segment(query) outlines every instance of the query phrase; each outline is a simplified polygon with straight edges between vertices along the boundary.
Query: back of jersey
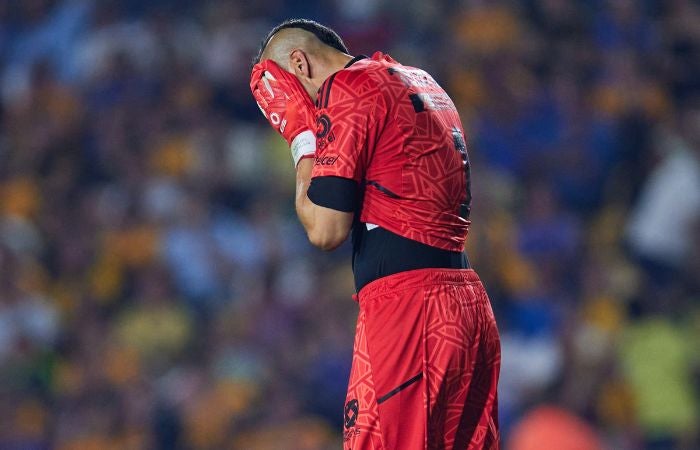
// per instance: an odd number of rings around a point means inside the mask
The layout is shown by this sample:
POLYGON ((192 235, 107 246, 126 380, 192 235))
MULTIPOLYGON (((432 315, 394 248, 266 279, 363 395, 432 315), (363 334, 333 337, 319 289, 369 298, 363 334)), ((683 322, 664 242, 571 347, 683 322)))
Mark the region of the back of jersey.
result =
POLYGON ((364 197, 359 221, 377 225, 400 236, 440 249, 458 252, 463 250, 469 224, 470 195, 469 164, 462 126, 453 102, 431 76, 422 70, 401 65, 386 55, 375 53, 371 58, 355 59, 346 68, 335 73, 321 87, 317 101, 317 155, 312 177, 333 177, 352 180, 364 188, 364 197))
MULTIPOLYGON (((375 115, 383 126, 370 153, 365 175, 367 186, 361 220, 377 224, 403 236, 446 250, 462 251, 468 229, 471 198, 470 189, 470 168, 462 125, 457 111, 451 99, 430 75, 421 69, 401 65, 385 55, 376 55, 364 64, 368 73, 378 84, 382 99, 375 115)), ((362 61, 349 69, 362 70, 362 61)))

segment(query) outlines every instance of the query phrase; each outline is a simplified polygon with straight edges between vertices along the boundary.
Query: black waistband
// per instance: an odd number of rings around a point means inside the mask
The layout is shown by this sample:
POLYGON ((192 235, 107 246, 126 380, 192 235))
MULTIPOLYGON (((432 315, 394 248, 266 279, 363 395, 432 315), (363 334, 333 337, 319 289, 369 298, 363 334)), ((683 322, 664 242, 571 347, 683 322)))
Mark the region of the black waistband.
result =
POLYGON ((362 287, 375 280, 393 274, 410 270, 430 268, 465 269, 470 268, 469 262, 465 253, 448 251, 427 245, 398 235, 381 228, 376 228, 370 231, 367 230, 365 224, 356 223, 353 232, 353 268, 356 291, 359 292, 362 287))

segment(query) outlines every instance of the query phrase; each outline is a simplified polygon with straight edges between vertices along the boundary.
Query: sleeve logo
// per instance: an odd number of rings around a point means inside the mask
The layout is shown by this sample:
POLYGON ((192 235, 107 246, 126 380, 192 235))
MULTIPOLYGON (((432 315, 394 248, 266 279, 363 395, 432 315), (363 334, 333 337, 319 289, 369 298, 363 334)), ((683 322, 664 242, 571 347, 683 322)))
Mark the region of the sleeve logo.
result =
POLYGON ((316 132, 316 136, 318 140, 317 148, 322 149, 335 140, 334 134, 331 130, 332 123, 330 119, 327 114, 321 114, 317 119, 316 123, 317 127, 316 132))

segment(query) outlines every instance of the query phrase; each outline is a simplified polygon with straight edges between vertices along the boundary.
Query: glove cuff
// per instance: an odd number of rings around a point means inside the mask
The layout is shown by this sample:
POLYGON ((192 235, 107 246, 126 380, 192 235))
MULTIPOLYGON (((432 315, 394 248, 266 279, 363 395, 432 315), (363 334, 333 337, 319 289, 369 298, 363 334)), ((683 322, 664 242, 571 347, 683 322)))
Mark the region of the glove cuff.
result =
POLYGON ((310 130, 305 130, 297 135, 291 142, 290 148, 295 168, 303 157, 310 155, 314 155, 316 151, 316 135, 310 130))

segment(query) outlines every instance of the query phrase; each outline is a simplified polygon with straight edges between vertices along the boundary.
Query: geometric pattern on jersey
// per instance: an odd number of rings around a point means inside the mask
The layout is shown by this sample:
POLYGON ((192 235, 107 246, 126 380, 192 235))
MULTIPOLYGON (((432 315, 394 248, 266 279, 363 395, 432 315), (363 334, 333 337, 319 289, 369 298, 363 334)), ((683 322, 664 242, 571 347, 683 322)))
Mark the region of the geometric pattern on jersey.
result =
POLYGON ((498 428, 497 389, 500 364, 500 342, 495 320, 488 297, 474 270, 441 269, 420 269, 387 276, 368 284, 359 293, 360 312, 358 318, 352 366, 344 412, 344 450, 407 450, 446 449, 493 450, 499 448, 498 428))
POLYGON ((376 52, 372 58, 360 60, 330 76, 320 88, 316 104, 317 148, 312 177, 333 176, 351 179, 366 187, 360 213, 360 221, 375 224, 401 236, 450 251, 462 251, 470 223, 468 218, 471 203, 470 184, 470 169, 463 129, 459 115, 450 98, 428 73, 419 69, 402 65, 385 55, 376 52))

